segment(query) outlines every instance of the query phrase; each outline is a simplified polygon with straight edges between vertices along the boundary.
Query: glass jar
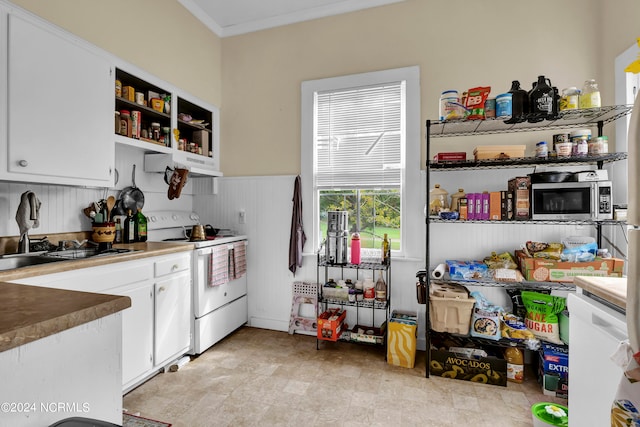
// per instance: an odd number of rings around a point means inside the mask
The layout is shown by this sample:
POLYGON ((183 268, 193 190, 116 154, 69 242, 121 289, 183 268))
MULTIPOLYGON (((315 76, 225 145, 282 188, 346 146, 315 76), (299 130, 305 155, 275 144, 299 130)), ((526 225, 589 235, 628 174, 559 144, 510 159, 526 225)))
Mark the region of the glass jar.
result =
POLYGON ((595 80, 591 79, 592 80, 586 80, 579 98, 579 103, 580 109, 599 108, 601 107, 601 99, 599 90, 597 84, 595 80))
POLYGON ((561 95, 559 108, 561 111, 566 110, 571 110, 578 109, 579 105, 579 97, 580 91, 575 87, 570 87, 562 90, 562 95, 561 95))
POLYGON ((448 208, 448 192, 445 190, 440 188, 440 184, 435 184, 433 189, 430 190, 429 201, 429 214, 437 216, 441 210, 448 208))
POLYGON ((151 139, 153 139, 155 141, 160 141, 160 123, 156 122, 152 122, 151 125, 151 133, 152 131, 151 139))

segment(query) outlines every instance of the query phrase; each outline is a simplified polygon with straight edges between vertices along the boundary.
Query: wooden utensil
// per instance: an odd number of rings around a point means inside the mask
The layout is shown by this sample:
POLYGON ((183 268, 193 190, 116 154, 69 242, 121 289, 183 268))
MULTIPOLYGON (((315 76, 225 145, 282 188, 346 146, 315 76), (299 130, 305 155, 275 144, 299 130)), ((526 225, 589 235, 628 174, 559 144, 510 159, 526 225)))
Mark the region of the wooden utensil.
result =
POLYGON ((116 203, 116 199, 113 195, 108 196, 108 197, 106 201, 107 213, 107 221, 110 221, 111 219, 111 212, 116 203))

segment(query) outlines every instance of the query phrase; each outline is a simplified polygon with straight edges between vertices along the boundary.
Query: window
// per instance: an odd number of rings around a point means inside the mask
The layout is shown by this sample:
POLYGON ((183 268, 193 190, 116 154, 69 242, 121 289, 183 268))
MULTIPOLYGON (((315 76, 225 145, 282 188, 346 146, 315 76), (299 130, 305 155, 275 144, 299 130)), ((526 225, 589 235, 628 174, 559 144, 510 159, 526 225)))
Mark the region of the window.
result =
POLYGON ((419 185, 420 153, 419 134, 419 67, 405 68, 304 82, 302 86, 302 166, 304 217, 305 228, 312 239, 315 252, 326 235, 327 211, 344 210, 348 211, 349 233, 360 232, 362 248, 379 249, 384 233, 389 235, 395 255, 404 254, 411 245, 412 224, 419 215, 419 185), (414 209, 412 217, 406 214, 414 209))

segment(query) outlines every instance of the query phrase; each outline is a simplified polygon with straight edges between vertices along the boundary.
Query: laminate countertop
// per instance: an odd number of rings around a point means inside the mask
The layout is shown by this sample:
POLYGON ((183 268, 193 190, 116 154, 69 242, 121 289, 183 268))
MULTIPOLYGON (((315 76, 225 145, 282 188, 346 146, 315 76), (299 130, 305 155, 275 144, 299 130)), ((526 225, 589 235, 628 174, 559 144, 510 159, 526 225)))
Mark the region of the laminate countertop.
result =
POLYGON ((578 276, 574 280, 574 284, 578 287, 599 297, 621 308, 621 309, 626 310, 627 285, 627 278, 609 277, 600 277, 578 276))
POLYGON ((124 245, 114 245, 114 247, 133 249, 137 252, 73 260, 67 260, 9 270, 0 272, 0 352, 5 351, 121 311, 131 306, 130 297, 56 289, 5 282, 31 277, 103 265, 192 250, 192 245, 158 242, 149 242, 124 245))

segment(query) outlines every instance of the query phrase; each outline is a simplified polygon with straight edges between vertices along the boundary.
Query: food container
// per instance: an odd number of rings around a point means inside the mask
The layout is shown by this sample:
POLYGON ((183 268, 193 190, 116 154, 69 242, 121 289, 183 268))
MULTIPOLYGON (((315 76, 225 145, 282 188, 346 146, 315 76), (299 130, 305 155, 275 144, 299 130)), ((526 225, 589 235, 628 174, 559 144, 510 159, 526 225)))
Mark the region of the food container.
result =
POLYGON ((161 99, 157 98, 153 98, 150 100, 151 104, 151 108, 156 111, 161 112, 161 113, 164 112, 164 101, 161 99))
POLYGON ((570 142, 564 142, 562 143, 556 143, 555 147, 556 149, 556 153, 557 157, 571 157, 573 144, 570 142))
POLYGON ((114 222, 106 222, 104 223, 94 223, 92 227, 93 232, 91 240, 96 243, 111 243, 114 241, 116 228, 114 222))
POLYGON ((123 86, 122 89, 122 97, 129 101, 134 102, 135 100, 135 89, 131 86, 123 86))
POLYGON ((496 99, 494 98, 488 98, 485 102, 485 118, 495 118, 496 116, 496 99))
POLYGON ((474 149, 474 156, 475 160, 500 159, 521 158, 525 156, 525 145, 490 145, 488 146, 479 146, 474 149))
POLYGON ((497 118, 506 117, 512 117, 512 93, 506 93, 496 96, 496 111, 495 113, 497 118))
POLYGON ((472 310, 475 303, 475 299, 469 296, 466 288, 460 285, 454 285, 434 284, 430 287, 429 310, 429 314, 431 327, 434 331, 441 332, 446 332, 467 335, 470 327, 472 310))

